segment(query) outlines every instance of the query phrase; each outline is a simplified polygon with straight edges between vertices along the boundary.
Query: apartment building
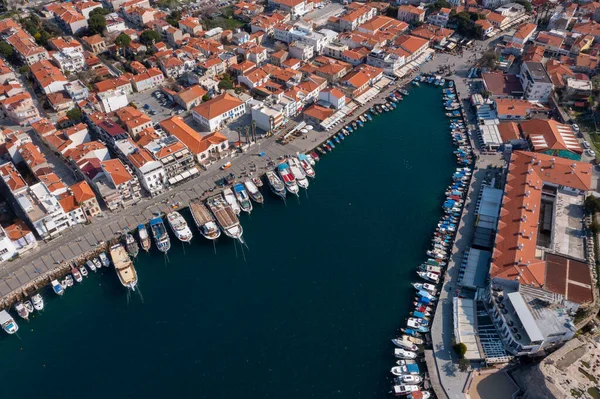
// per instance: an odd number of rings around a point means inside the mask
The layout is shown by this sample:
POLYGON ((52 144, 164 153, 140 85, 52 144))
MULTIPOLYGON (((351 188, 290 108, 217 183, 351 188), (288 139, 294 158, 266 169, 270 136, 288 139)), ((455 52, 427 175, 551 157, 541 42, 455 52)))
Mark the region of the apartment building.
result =
POLYGON ((520 78, 524 93, 524 98, 531 101, 547 102, 553 89, 553 83, 544 66, 539 62, 525 62, 521 64, 520 78))

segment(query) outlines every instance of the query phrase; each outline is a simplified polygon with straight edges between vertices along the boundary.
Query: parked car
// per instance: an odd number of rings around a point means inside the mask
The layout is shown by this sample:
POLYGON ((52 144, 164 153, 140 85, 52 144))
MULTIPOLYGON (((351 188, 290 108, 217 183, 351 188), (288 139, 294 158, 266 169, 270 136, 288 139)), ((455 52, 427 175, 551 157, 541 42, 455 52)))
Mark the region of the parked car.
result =
POLYGON ((574 124, 571 124, 571 127, 575 133, 579 133, 580 129, 578 125, 576 123, 572 123, 574 124))
POLYGON ((150 105, 149 104, 145 104, 144 103, 143 108, 148 110, 149 108, 150 110, 150 105))
POLYGON ((594 151, 590 149, 588 149, 585 151, 586 155, 587 155, 591 157, 596 157, 596 155, 594 151))
POLYGON ((582 145, 585 149, 589 149, 591 148, 590 144, 586 141, 583 141, 582 145))

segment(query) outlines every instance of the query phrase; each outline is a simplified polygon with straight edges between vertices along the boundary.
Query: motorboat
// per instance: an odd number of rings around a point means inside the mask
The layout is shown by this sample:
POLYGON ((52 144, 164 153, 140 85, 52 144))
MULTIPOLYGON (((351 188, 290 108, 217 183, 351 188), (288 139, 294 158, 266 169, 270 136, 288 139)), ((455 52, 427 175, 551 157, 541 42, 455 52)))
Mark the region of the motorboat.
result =
POLYGON ((316 164, 316 160, 314 159, 312 154, 304 154, 304 155, 310 166, 314 166, 316 164))
POLYGON ((150 227, 155 241, 157 245, 158 250, 165 253, 169 250, 171 245, 169 236, 164 225, 164 223, 161 217, 157 217, 150 220, 150 227))
POLYGON ((407 395, 407 399, 430 399, 431 397, 431 393, 428 391, 424 391, 418 390, 416 391, 411 393, 407 395))
POLYGON ((251 213, 252 209, 253 209, 251 200, 246 190, 244 185, 240 183, 236 183, 233 187, 234 194, 238 203, 239 203, 241 210, 247 213, 251 213))
POLYGON ((300 164, 300 161, 294 157, 289 157, 288 161, 290 169, 294 176, 299 187, 307 189, 309 184, 306 173, 300 164))
POLYGON ((81 283, 83 280, 83 278, 80 272, 76 267, 72 266, 71 269, 71 273, 76 282, 81 283))
POLYGON ((265 201, 260 191, 253 181, 249 179, 244 180, 244 185, 248 194, 251 199, 257 203, 261 204, 265 201))
POLYGON ((172 211, 167 214, 167 220, 172 230, 180 241, 187 243, 189 243, 193 237, 191 230, 183 217, 178 211, 172 211))
POLYGON ((89 273, 88 272, 87 268, 83 265, 82 264, 79 268, 79 270, 81 274, 83 277, 87 277, 89 273))
POLYGON ((263 182, 261 178, 259 177, 254 177, 251 179, 255 186, 259 188, 263 186, 263 182))
POLYGON ((44 309, 44 303, 43 298, 40 293, 35 293, 31 298, 31 300, 35 310, 40 311, 44 309))
POLYGON ((119 242, 110 248, 110 253, 118 278, 123 286, 134 291, 138 281, 137 273, 133 265, 133 263, 126 250, 119 242))
POLYGON ((34 312, 34 307, 31 301, 29 300, 25 300, 23 303, 24 306, 27 311, 31 314, 34 312))
POLYGON ((235 195, 231 189, 227 188, 223 190, 223 196, 225 200, 231 207, 235 213, 239 216, 241 212, 241 208, 237 200, 235 195))
POLYGON ((403 385, 394 385, 393 388, 393 392, 395 396, 403 396, 419 390, 419 387, 416 385, 407 385, 401 384, 403 385))
POLYGON ((286 187, 283 182, 275 172, 271 171, 267 171, 266 174, 267 180, 272 192, 277 195, 284 199, 285 199, 286 195, 286 187))
POLYGON ((216 222, 215 218, 204 204, 198 201, 192 201, 190 204, 190 210, 194 221, 196 225, 202 236, 210 240, 217 239, 221 235, 221 231, 219 227, 216 222))
POLYGON ((424 343, 425 342, 421 339, 416 337, 414 337, 407 335, 402 335, 401 339, 404 341, 406 341, 408 343, 412 343, 416 345, 423 345, 424 343))
POLYGON ((404 384, 415 385, 421 384, 423 380, 421 376, 417 375, 407 374, 395 374, 392 370, 392 374, 399 376, 398 381, 404 384))
POLYGON ((29 315, 29 311, 27 310, 22 302, 17 302, 14 306, 14 308, 18 315, 22 318, 26 320, 28 320, 29 315))
POLYGON ((67 287, 72 287, 74 285, 74 281, 73 276, 69 274, 65 278, 65 283, 67 287))
POLYGON ((6 310, 2 310, 1 312, 0 310, 0 324, 5 332, 9 334, 13 334, 17 332, 18 330, 18 325, 15 321, 6 310))
POLYGON ((101 262, 103 267, 109 267, 110 265, 110 261, 107 256, 104 252, 101 252, 99 255, 100 262, 101 262))
POLYGON ((314 162, 319 162, 320 160, 320 159, 319 155, 315 152, 314 151, 309 154, 307 154, 307 156, 309 155, 309 162, 311 158, 313 161, 314 162))
MULTIPOLYGON (((428 318, 418 316, 414 316, 407 319, 407 325, 409 325, 409 327, 414 328, 414 326, 429 326, 430 322, 426 319, 428 318)), ((419 314, 419 312, 416 313, 419 314)))
POLYGON ((415 330, 420 333, 425 333, 429 332, 429 327, 425 325, 421 324, 421 322, 417 320, 419 320, 420 319, 413 318, 409 318, 407 321, 407 327, 410 329, 415 330))
POLYGON ((283 163, 279 164, 277 168, 279 176, 285 185, 287 191, 293 194, 298 195, 299 191, 299 187, 296 181, 296 179, 290 168, 290 167, 287 163, 283 162, 283 163))
POLYGON ((425 283, 412 283, 413 287, 418 290, 422 290, 423 289, 435 295, 437 290, 435 286, 431 284, 425 283))
POLYGON ((307 177, 313 178, 315 177, 315 173, 306 155, 301 153, 299 155, 298 153, 298 158, 299 162, 305 173, 307 177))
POLYGON ((414 359, 418 356, 415 352, 410 351, 400 348, 395 348, 394 354, 396 358, 405 359, 414 359))
POLYGON ((64 289, 62 285, 57 281, 59 280, 52 280, 51 283, 52 288, 55 293, 62 296, 64 293, 64 289))
POLYGON ((126 249, 130 257, 136 258, 139 252, 139 247, 135 239, 132 234, 127 233, 125 236, 125 243, 126 249))
POLYGON ((436 283, 440 282, 439 281, 440 275, 435 273, 430 272, 418 271, 417 270, 417 274, 422 278, 425 280, 436 283))
POLYGON ((100 261, 97 257, 96 257, 92 259, 93 264, 95 265, 96 269, 99 269, 103 266, 102 265, 100 261))
POLYGON ((220 227, 227 236, 232 238, 241 240, 243 229, 235 212, 222 195, 217 195, 207 199, 207 205, 215 217, 220 227))
POLYGON ((413 351, 417 351, 418 349, 417 345, 408 341, 401 339, 399 339, 395 338, 397 339, 392 339, 392 342, 397 346, 406 350, 413 351))
POLYGON ((148 252, 151 246, 151 241, 147 230, 145 224, 140 224, 138 227, 138 234, 141 246, 144 251, 148 252))
POLYGON ((87 266, 91 271, 96 272, 96 270, 97 270, 95 265, 94 264, 91 260, 87 260, 86 263, 87 266))

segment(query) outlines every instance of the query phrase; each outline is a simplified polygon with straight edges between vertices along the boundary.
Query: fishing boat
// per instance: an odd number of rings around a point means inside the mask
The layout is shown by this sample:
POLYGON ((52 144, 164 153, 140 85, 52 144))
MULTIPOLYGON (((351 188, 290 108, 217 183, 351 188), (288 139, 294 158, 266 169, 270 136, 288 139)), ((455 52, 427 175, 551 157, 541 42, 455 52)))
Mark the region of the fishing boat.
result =
POLYGON ((404 396, 419 390, 419 387, 416 385, 407 385, 401 384, 403 385, 394 385, 393 388, 393 392, 395 396, 404 396))
POLYGON ((414 345, 416 344, 401 339, 395 338, 396 339, 392 339, 392 342, 397 346, 403 349, 405 349, 411 351, 417 351, 418 349, 417 345, 414 345))
POLYGON ((150 228, 157 246, 158 250, 165 253, 169 250, 171 245, 169 236, 164 225, 164 223, 161 217, 156 217, 150 220, 150 228))
POLYGON ((62 285, 57 281, 59 280, 52 280, 51 283, 52 288, 55 293, 62 296, 64 293, 64 289, 62 285))
POLYGON ((294 176, 299 187, 307 189, 309 184, 306 174, 301 165, 298 159, 294 157, 290 157, 288 162, 290 169, 294 176))
POLYGON ((94 264, 91 260, 87 260, 86 263, 87 266, 91 271, 96 272, 96 270, 97 270, 95 265, 94 264))
POLYGON ((300 153, 299 155, 298 153, 298 158, 299 162, 305 173, 307 177, 313 178, 315 177, 315 173, 309 161, 309 160, 305 154, 300 153))
POLYGON ((102 265, 99 259, 96 257, 97 258, 93 258, 92 261, 96 268, 99 269, 103 266, 102 265))
POLYGON ((299 187, 293 174, 288 164, 284 162, 278 165, 277 170, 280 177, 283 181, 287 190, 293 194, 298 195, 299 191, 299 187))
POLYGON ((253 209, 251 200, 246 190, 244 185, 240 183, 234 184, 233 190, 235 194, 236 199, 240 206, 243 211, 247 213, 251 213, 252 209, 253 209))
POLYGON ((310 155, 314 161, 319 162, 320 160, 320 158, 316 152, 312 151, 310 154, 310 155))
POLYGON ((225 234, 229 237, 236 239, 241 239, 243 232, 242 227, 236 214, 232 208, 227 202, 222 195, 217 195, 209 198, 207 201, 207 205, 215 217, 218 224, 225 234))
POLYGON ((43 310, 44 306, 44 303, 43 298, 40 293, 35 293, 31 298, 31 300, 33 304, 35 310, 39 311, 43 310))
POLYGON ((315 160, 314 157, 311 155, 313 154, 305 154, 307 160, 310 166, 314 166, 318 160, 319 159, 315 160))
POLYGON ((18 315, 22 318, 26 320, 28 320, 29 315, 29 311, 27 310, 22 302, 17 302, 14 306, 14 308, 18 315))
POLYGON ((417 356, 415 352, 410 351, 400 348, 395 348, 394 353, 394 354, 396 358, 405 359, 415 359, 417 356))
POLYGON ((190 210, 194 221, 196 225, 202 236, 210 240, 216 239, 220 236, 221 232, 218 226, 214 217, 205 205, 198 201, 192 201, 190 204, 190 210))
POLYGON ((134 258, 138 255, 139 251, 139 247, 135 239, 131 234, 127 233, 125 236, 125 246, 127 251, 129 255, 130 256, 134 258))
POLYGON ((87 277, 88 276, 88 272, 87 268, 83 265, 79 267, 79 270, 81 274, 83 277, 87 277))
POLYGON ((237 200, 235 195, 231 189, 227 188, 223 190, 223 196, 226 201, 231 207, 236 214, 238 216, 241 212, 241 208, 237 200))
POLYGON ((285 199, 286 195, 286 187, 281 179, 272 171, 267 171, 266 173, 267 181, 272 192, 277 195, 284 199, 285 199))
POLYGON ((24 306, 27 311, 31 314, 34 312, 34 307, 31 301, 29 300, 25 300, 23 303, 24 306))
POLYGON ((409 94, 409 92, 407 90, 403 89, 399 89, 398 92, 403 95, 406 96, 410 95, 409 94))
POLYGON ((259 177, 254 177, 251 179, 255 186, 259 188, 263 186, 263 182, 261 178, 259 177))
POLYGON ((428 272, 421 271, 417 271, 417 274, 422 278, 426 280, 431 282, 438 283, 440 278, 439 274, 428 272))
POLYGON ((176 211, 172 211, 167 214, 167 220, 169 225, 176 236, 181 242, 189 243, 193 237, 193 234, 186 221, 180 213, 176 211))
POLYGON ((133 263, 126 250, 119 242, 110 248, 110 255, 115 267, 115 270, 120 281, 123 286, 134 291, 138 281, 137 273, 134 267, 133 263))
POLYGON ((1 312, 0 310, 0 324, 5 332, 9 334, 13 334, 17 332, 18 330, 18 326, 16 322, 15 321, 6 310, 2 310, 1 312))
POLYGON ((147 230, 145 224, 140 224, 138 227, 138 233, 141 246, 144 251, 148 252, 151 246, 151 241, 147 230))
POLYGON ((319 147, 317 147, 317 151, 318 151, 323 155, 327 154, 326 153, 326 152, 323 148, 319 147))
POLYGON ((81 283, 83 280, 83 278, 80 272, 76 267, 72 266, 71 267, 71 273, 73 276, 76 282, 81 283))
POLYGON ((99 255, 100 262, 102 263, 102 266, 107 267, 111 266, 110 265, 110 261, 104 252, 101 252, 99 255))
POLYGON ((247 192, 251 199, 257 203, 261 204, 265 201, 262 195, 257 186, 256 186, 252 180, 248 179, 247 178, 244 182, 244 186, 245 186, 247 192))

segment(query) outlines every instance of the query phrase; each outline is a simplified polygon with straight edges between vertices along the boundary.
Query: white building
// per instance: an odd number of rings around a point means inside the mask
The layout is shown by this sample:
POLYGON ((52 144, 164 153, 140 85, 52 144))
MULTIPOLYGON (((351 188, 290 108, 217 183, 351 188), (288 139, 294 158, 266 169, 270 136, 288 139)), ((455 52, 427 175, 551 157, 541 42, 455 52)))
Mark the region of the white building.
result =
POLYGON ((79 80, 74 81, 70 82, 64 86, 65 89, 69 95, 73 100, 73 101, 78 102, 83 100, 87 100, 89 95, 89 90, 85 84, 79 80))
POLYGON ((274 106, 267 106, 257 101, 251 108, 252 118, 256 122, 256 126, 264 131, 269 132, 281 126, 284 122, 286 120, 284 107, 278 104, 274 106))
POLYGON ((118 89, 116 90, 110 90, 103 92, 97 94, 101 107, 103 112, 107 113, 115 111, 128 105, 129 101, 128 100, 127 95, 123 89, 118 89))
POLYGON ((85 66, 85 59, 82 52, 67 49, 59 52, 55 52, 52 56, 53 61, 58 65, 62 72, 66 72, 73 73, 79 72, 83 70, 85 66))
POLYGON ((332 39, 331 35, 327 35, 314 31, 311 25, 305 23, 297 22, 292 26, 280 24, 274 28, 274 38, 285 43, 300 42, 313 46, 314 50, 317 54, 321 54, 324 48, 332 39))
POLYGON ((553 89, 553 85, 552 81, 543 65, 538 62, 525 62, 521 64, 520 79, 523 89, 525 99, 532 101, 547 102, 553 89))
POLYGON ((8 236, 5 230, 0 226, 0 263, 13 258, 17 254, 17 250, 8 236))
POLYGON ((70 226, 70 219, 61 206, 57 199, 48 189, 45 184, 40 182, 30 186, 28 189, 21 192, 15 196, 19 206, 39 236, 44 239, 53 238, 70 226))
POLYGON ((225 93, 199 105, 192 109, 193 120, 200 125, 205 130, 212 132, 220 128, 226 123, 231 122, 248 112, 247 102, 250 100, 250 96, 247 101, 243 101, 227 93, 225 93))

